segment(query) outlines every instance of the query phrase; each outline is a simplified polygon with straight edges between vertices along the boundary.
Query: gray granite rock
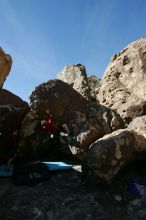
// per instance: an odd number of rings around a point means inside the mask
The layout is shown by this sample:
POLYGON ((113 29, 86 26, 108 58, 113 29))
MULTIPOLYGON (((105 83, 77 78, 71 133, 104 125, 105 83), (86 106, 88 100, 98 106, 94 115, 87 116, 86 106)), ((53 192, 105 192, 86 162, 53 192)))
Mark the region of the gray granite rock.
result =
POLYGON ((145 91, 146 85, 146 38, 144 37, 133 42, 126 47, 121 51, 114 56, 109 64, 106 69, 103 77, 101 86, 98 95, 97 93, 97 98, 100 102, 100 103, 105 105, 117 111, 124 120, 128 125, 132 120, 132 119, 146 114, 146 89, 145 91))
POLYGON ((1 89, 3 85, 6 79, 6 78, 8 75, 10 71, 12 64, 12 59, 10 55, 6 54, 5 53, 1 47, 0 48, 0 87, 1 89))

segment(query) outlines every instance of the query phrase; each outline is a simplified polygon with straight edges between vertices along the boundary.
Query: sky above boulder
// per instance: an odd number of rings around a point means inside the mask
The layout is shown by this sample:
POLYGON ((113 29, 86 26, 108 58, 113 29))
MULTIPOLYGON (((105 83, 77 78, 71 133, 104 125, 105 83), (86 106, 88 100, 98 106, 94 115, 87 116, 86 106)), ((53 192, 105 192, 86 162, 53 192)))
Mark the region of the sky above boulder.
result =
POLYGON ((4 87, 28 102, 28 97, 31 92, 37 85, 50 79, 56 78, 57 73, 61 71, 66 64, 75 64, 80 63, 86 66, 87 74, 91 75, 93 74, 101 78, 112 56, 118 52, 134 40, 146 35, 145 23, 146 17, 146 4, 145 0, 99 0, 22 0, 0 0, 0 45, 4 51, 12 56, 13 62, 11 71, 4 85, 4 87))

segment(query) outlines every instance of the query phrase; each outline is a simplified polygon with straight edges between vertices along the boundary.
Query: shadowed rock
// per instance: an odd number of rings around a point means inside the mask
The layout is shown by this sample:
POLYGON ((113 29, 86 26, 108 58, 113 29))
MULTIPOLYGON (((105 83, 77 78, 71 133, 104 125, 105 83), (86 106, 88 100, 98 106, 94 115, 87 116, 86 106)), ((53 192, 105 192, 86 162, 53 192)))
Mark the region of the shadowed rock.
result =
MULTIPOLYGON (((69 131, 69 136, 63 137, 62 150, 66 153, 71 155, 73 154, 80 158, 83 158, 85 152, 92 143, 97 139, 101 137, 105 134, 109 133, 119 128, 123 127, 123 122, 119 115, 115 114, 114 112, 107 108, 96 103, 89 102, 84 98, 70 86, 66 83, 60 80, 51 80, 46 83, 39 85, 32 93, 30 97, 31 103, 31 107, 33 112, 26 116, 22 124, 21 149, 32 148, 36 152, 40 152, 36 149, 48 149, 50 148, 49 152, 53 151, 55 145, 54 140, 49 141, 48 134, 43 134, 47 136, 42 139, 42 130, 40 121, 44 119, 46 110, 49 109, 53 116, 54 124, 57 128, 65 123, 68 125, 69 131)), ((45 155, 51 155, 51 153, 46 153, 45 155)), ((55 155, 59 154, 59 150, 57 154, 55 155)))
POLYGON ((8 155, 7 148, 9 144, 10 146, 9 139, 10 137, 12 132, 17 129, 20 129, 21 125, 21 122, 27 112, 30 111, 30 110, 27 103, 25 102, 17 96, 10 92, 2 89, 0 92, 0 134, 1 132, 0 139, 0 161, 4 161, 7 159, 8 155))
POLYGON ((11 92, 5 89, 1 89, 0 92, 0 105, 7 105, 12 104, 18 106, 28 106, 28 103, 24 101, 19 97, 11 92))
POLYGON ((89 150, 86 155, 83 165, 83 170, 86 176, 90 179, 96 182, 100 182, 109 183, 113 181, 113 179, 121 169, 129 163, 136 159, 140 159, 140 153, 141 155, 141 160, 143 155, 144 154, 142 153, 146 151, 146 116, 135 118, 128 127, 127 129, 119 130, 116 131, 110 134, 106 135, 102 138, 96 141, 90 146, 89 150))

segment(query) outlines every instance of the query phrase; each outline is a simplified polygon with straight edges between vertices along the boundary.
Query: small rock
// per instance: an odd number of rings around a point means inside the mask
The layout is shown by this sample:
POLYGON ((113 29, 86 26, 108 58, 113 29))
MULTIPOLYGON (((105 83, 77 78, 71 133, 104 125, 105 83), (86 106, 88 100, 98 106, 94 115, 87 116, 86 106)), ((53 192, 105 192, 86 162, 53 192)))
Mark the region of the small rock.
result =
POLYGON ((133 207, 129 205, 127 209, 128 214, 131 214, 133 211, 133 207))
POLYGON ((141 204, 141 200, 140 199, 137 199, 130 201, 130 204, 133 206, 140 206, 141 204))
POLYGON ((145 218, 146 220, 146 210, 139 210, 138 213, 138 217, 141 218, 145 218))
POLYGON ((122 198, 120 195, 114 195, 114 199, 119 202, 123 199, 122 198))

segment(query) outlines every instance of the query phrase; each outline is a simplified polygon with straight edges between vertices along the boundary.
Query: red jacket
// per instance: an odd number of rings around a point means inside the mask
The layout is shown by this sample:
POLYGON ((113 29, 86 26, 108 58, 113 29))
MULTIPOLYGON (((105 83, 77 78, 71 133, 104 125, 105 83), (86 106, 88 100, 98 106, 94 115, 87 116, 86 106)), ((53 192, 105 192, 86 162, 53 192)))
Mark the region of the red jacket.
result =
POLYGON ((47 119, 45 125, 44 123, 43 128, 45 128, 50 134, 54 134, 55 133, 55 129, 53 124, 53 120, 51 116, 49 115, 47 119))

